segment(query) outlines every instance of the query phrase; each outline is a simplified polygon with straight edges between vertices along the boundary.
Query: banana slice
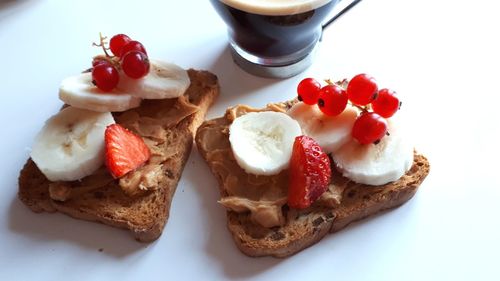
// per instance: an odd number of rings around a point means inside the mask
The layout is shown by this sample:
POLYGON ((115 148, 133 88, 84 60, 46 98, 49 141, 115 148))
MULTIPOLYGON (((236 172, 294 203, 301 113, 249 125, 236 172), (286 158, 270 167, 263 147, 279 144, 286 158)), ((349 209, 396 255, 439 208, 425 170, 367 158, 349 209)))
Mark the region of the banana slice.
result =
POLYGON ((108 93, 100 90, 92 84, 92 80, 91 73, 84 73, 67 78, 62 81, 59 92, 60 99, 66 103, 75 107, 101 112, 119 112, 134 108, 139 106, 142 99, 158 99, 175 98, 183 95, 190 84, 190 79, 186 70, 174 64, 158 61, 151 61, 151 68, 148 74, 144 77, 140 79, 133 79, 120 72, 120 78, 119 83, 115 89, 108 93))
POLYGON ((112 92, 107 93, 100 90, 92 84, 92 77, 90 72, 84 73, 69 77, 62 81, 59 91, 59 98, 65 103, 75 107, 100 112, 119 112, 140 106, 141 98, 136 97, 114 88, 112 92))
POLYGON ((346 109, 338 116, 328 116, 321 112, 316 105, 308 105, 302 102, 299 102, 292 107, 287 113, 294 119, 298 121, 304 134, 311 137, 316 140, 323 150, 327 153, 332 153, 337 151, 342 145, 346 143, 352 138, 351 135, 352 128, 358 114, 356 109, 348 105, 346 109))
POLYGON ((121 75, 117 89, 137 97, 145 99, 161 99, 174 98, 183 95, 190 84, 190 79, 186 70, 174 64, 160 61, 155 61, 151 60, 151 68, 148 74, 143 79, 132 79, 125 75, 121 75))
POLYGON ((362 145, 353 139, 341 147, 337 152, 331 155, 338 168, 344 176, 356 182, 369 185, 382 185, 397 180, 407 172, 411 168, 413 161, 413 147, 404 134, 398 120, 393 117, 388 120, 388 130, 391 136, 386 136, 377 144, 362 145))
POLYGON ((248 113, 235 119, 229 128, 230 132, 229 138, 234 156, 238 164, 248 173, 259 175, 271 175, 276 174, 288 167, 290 161, 294 139, 301 134, 300 124, 284 113, 267 111, 265 112, 256 112, 248 113))
POLYGON ((71 181, 80 179, 91 174, 104 164, 104 148, 105 146, 104 135, 105 130, 108 125, 115 123, 110 112, 101 113, 69 106, 60 111, 60 112, 47 120, 45 125, 36 137, 31 153, 31 157, 43 174, 51 181, 71 181))

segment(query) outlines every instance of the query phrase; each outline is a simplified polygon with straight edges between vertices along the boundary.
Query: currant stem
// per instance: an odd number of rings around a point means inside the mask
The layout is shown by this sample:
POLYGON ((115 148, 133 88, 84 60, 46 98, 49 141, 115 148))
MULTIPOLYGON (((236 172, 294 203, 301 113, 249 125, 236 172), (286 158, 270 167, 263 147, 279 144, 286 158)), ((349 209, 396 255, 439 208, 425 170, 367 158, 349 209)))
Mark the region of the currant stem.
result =
MULTIPOLYGON (((334 82, 329 78, 323 80, 329 85, 337 85, 345 89, 347 86, 348 80, 344 78, 343 80, 340 80, 336 82, 334 82)), ((348 104, 349 104, 354 107, 355 107, 359 110, 364 113, 369 111, 370 107, 371 109, 370 105, 362 106, 356 105, 349 101, 348 104)))
POLYGON ((99 32, 100 42, 101 43, 97 44, 95 42, 91 45, 98 47, 101 47, 103 50, 107 58, 108 57, 113 57, 109 55, 105 46, 107 42, 105 41, 107 38, 106 36, 102 36, 102 34, 103 33, 99 32))
POLYGON ((344 89, 345 90, 347 86, 348 82, 348 80, 344 78, 345 79, 334 82, 329 78, 328 79, 324 79, 325 82, 329 85, 336 85, 344 89))
POLYGON ((354 104, 353 103, 349 101, 348 104, 349 104, 354 107, 355 107, 360 110, 360 111, 364 113, 369 111, 369 110, 368 106, 361 106, 354 104))

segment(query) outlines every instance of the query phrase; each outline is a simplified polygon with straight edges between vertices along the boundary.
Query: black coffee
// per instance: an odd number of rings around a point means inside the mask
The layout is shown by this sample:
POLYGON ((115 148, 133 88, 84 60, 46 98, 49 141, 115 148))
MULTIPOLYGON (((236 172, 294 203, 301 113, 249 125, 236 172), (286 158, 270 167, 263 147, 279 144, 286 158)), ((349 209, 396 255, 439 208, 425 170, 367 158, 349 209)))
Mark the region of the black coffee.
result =
POLYGON ((301 51, 315 43, 320 35, 320 27, 325 18, 337 2, 337 0, 333 0, 321 6, 311 10, 295 14, 283 15, 267 15, 250 12, 235 8, 223 3, 219 0, 211 0, 212 4, 228 26, 230 39, 245 51, 261 58, 270 57, 269 58, 287 56, 301 51))

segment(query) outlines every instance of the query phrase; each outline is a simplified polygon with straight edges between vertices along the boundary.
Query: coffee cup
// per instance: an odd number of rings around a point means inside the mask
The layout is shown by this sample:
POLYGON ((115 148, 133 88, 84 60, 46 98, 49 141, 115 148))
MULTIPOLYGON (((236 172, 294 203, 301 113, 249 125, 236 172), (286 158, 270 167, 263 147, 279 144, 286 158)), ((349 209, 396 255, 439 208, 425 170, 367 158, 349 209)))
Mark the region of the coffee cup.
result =
POLYGON ((230 49, 234 60, 241 68, 250 73, 259 76, 277 78, 285 78, 293 76, 303 71, 311 65, 322 34, 322 24, 339 0, 210 0, 215 9, 227 25, 230 49))

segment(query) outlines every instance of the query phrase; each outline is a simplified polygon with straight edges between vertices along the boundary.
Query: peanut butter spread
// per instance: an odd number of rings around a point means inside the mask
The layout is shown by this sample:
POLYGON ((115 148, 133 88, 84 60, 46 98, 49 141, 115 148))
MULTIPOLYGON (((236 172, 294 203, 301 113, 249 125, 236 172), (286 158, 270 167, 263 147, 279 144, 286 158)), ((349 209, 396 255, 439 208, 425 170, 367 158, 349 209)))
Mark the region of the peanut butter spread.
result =
POLYGON ((175 126, 184 119, 198 111, 200 109, 191 103, 186 96, 181 96, 177 99, 157 100, 145 100, 141 106, 136 110, 127 111, 120 115, 115 117, 116 122, 122 125, 143 137, 144 141, 151 151, 151 157, 147 163, 142 167, 120 178, 119 183, 124 192, 131 196, 141 195, 146 191, 157 190, 159 181, 160 183, 166 175, 161 164, 168 159, 175 156, 175 148, 168 143, 168 129, 175 126), (172 103, 168 106, 166 103, 172 103))
MULTIPOLYGON (((204 141, 201 145, 200 149, 205 152, 207 161, 211 162, 211 166, 220 183, 222 197, 219 202, 228 210, 240 213, 249 212, 250 219, 255 223, 268 228, 285 225, 287 218, 283 215, 282 208, 287 203, 288 181, 288 170, 283 171, 276 175, 269 176, 255 175, 247 173, 238 165, 234 157, 229 140, 229 127, 234 119, 249 112, 268 111, 286 112, 289 107, 286 103, 268 104, 265 109, 257 109, 242 105, 236 106, 228 109, 224 117, 209 121, 198 131, 204 141)), ((345 184, 331 184, 329 188, 314 204, 326 207, 333 208, 340 203, 345 184)))
MULTIPOLYGON (((148 191, 156 190, 166 175, 165 168, 162 164, 168 159, 175 156, 175 147, 170 145, 169 140, 169 128, 174 127, 186 118, 198 111, 199 107, 189 102, 188 97, 183 95, 176 99, 150 100, 144 100, 140 107, 129 110, 122 113, 114 113, 115 121, 128 129, 141 136, 151 152, 151 156, 145 165, 127 174, 119 179, 118 183, 121 189, 129 196, 138 196, 143 194, 148 191)), ((86 192, 105 186, 114 180, 104 166, 97 171, 79 181, 67 182, 60 182, 52 183, 49 188, 50 195, 52 199, 60 201, 65 201, 86 192)))

